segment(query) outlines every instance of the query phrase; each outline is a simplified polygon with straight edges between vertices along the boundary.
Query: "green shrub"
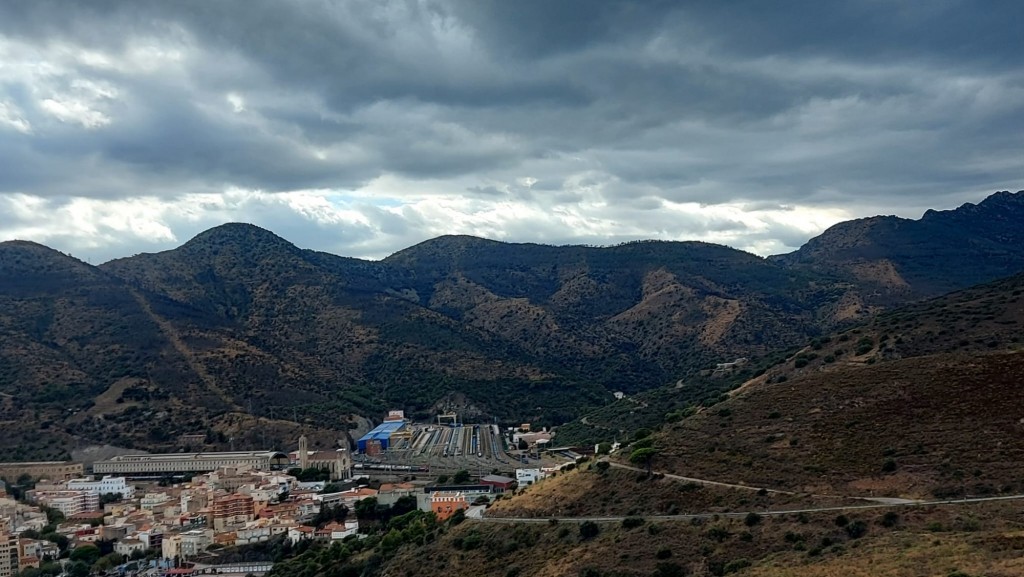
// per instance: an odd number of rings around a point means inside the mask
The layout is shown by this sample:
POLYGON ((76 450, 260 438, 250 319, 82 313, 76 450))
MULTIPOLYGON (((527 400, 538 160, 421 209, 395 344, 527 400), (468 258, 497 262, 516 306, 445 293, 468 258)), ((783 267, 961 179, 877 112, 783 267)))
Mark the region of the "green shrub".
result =
POLYGON ((868 529, 868 525, 864 521, 858 520, 851 523, 844 528, 848 536, 853 539, 857 539, 865 535, 868 529))
POLYGON ((890 528, 896 526, 899 520, 899 515, 893 511, 889 511, 883 515, 879 523, 884 527, 890 528))
POLYGON ((731 535, 729 531, 722 527, 713 527, 706 532, 705 535, 708 538, 721 543, 728 539, 731 535))
POLYGON ((638 517, 626 517, 622 522, 622 527, 625 529, 631 529, 639 527, 645 524, 645 519, 638 517))
POLYGON ((789 531, 784 536, 784 540, 788 543, 795 543, 803 541, 804 539, 803 535, 789 531))

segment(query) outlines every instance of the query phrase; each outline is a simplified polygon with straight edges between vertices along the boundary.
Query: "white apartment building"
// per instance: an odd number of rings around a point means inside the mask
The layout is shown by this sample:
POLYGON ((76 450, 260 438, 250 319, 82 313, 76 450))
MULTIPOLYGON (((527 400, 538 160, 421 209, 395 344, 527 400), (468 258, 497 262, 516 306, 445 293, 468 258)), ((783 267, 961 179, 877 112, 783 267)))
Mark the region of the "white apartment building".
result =
POLYGON ((99 511, 99 495, 93 492, 85 491, 49 491, 30 491, 30 500, 38 504, 47 506, 60 512, 67 518, 86 512, 99 511))
POLYGON ((134 497, 135 490, 133 486, 129 485, 124 477, 120 477, 104 476, 101 480, 85 479, 75 479, 67 481, 67 486, 68 490, 89 491, 94 492, 100 495, 109 494, 121 494, 123 499, 129 500, 134 497))
POLYGON ((516 478, 519 487, 524 487, 538 481, 546 476, 542 470, 538 468, 518 468, 515 470, 516 478))

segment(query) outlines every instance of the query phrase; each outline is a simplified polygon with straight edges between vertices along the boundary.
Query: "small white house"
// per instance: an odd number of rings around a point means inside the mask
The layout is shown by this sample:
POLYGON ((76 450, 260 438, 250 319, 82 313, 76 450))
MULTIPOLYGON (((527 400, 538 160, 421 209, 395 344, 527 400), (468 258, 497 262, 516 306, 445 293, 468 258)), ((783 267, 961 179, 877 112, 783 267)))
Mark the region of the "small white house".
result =
POLYGON ((538 468, 517 468, 515 471, 517 483, 519 487, 524 487, 538 481, 547 475, 538 468))
POLYGON ((315 530, 314 528, 305 526, 294 526, 288 529, 288 540, 294 545, 304 540, 311 540, 314 538, 315 530))

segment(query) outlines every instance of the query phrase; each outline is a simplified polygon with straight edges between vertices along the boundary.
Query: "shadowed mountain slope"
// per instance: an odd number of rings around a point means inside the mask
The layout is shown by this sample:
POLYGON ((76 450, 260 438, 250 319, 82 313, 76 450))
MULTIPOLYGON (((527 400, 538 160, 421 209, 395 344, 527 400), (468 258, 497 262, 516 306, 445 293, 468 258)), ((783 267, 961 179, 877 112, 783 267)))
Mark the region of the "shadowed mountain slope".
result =
POLYGON ((424 419, 443 406, 458 409, 466 418, 558 424, 611 402, 613 390, 635 395, 667 385, 689 387, 685 404, 712 401, 733 384, 707 377, 707 369, 743 356, 757 359, 744 370, 767 369, 766 358, 862 320, 887 305, 1006 271, 1020 270, 1021 194, 1000 193, 978 205, 927 215, 920 222, 885 218, 838 225, 793 255, 766 259, 726 247, 698 242, 636 242, 608 248, 503 243, 465 236, 439 237, 373 262, 301 249, 268 231, 246 224, 228 224, 206 231, 174 250, 115 260, 96 268, 30 242, 0 243, 0 298, 5 306, 0 315, 0 384, 15 427, 22 412, 46 407, 44 421, 70 435, 150 448, 173 449, 179 435, 210 429, 212 440, 224 415, 249 412, 266 419, 343 432, 353 423, 348 415, 375 416, 390 407, 424 419), (875 270, 895 270, 905 286, 858 273, 866 262, 875 270), (961 274, 949 271, 956 258, 970 260, 961 274))
POLYGON ((832 227, 793 253, 771 257, 773 261, 795 269, 808 269, 835 275, 859 284, 868 304, 889 304, 903 300, 937 295, 1011 275, 1024 269, 1024 191, 1013 193, 1004 191, 993 194, 978 204, 967 203, 954 210, 940 211, 928 210, 919 221, 890 216, 879 216, 840 223, 832 227))

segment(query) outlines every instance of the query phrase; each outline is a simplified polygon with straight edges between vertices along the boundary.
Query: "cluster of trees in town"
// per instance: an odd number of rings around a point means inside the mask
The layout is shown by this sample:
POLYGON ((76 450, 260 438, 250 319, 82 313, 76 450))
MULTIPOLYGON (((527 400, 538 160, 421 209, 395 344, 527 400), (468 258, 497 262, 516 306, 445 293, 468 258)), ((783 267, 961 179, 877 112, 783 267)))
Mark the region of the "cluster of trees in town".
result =
MULTIPOLYGON (((361 530, 368 534, 363 538, 350 537, 341 542, 327 543, 302 543, 287 556, 279 559, 267 577, 300 576, 341 577, 364 575, 374 575, 403 545, 410 544, 422 545, 434 541, 449 526, 459 523, 465 517, 457 516, 449 520, 447 524, 439 523, 433 513, 421 511, 417 508, 415 497, 407 496, 398 499, 394 504, 389 506, 380 504, 376 498, 368 498, 355 502, 354 513, 361 521, 361 530)), ((323 521, 329 522, 327 518, 336 519, 344 513, 335 510, 325 514, 323 521)))

